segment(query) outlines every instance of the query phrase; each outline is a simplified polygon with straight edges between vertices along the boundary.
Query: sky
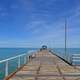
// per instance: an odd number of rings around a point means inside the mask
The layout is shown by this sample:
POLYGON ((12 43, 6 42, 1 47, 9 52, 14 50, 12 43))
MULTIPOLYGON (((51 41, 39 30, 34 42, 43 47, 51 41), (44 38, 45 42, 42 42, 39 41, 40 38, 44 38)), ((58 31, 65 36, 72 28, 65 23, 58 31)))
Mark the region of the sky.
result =
POLYGON ((75 48, 80 47, 80 0, 0 0, 0 47, 41 47, 43 45, 48 45, 48 47, 59 48, 60 48, 64 47, 65 43, 64 40, 65 34, 64 36, 65 19, 66 17, 67 23, 67 47, 71 48, 73 47, 75 48))

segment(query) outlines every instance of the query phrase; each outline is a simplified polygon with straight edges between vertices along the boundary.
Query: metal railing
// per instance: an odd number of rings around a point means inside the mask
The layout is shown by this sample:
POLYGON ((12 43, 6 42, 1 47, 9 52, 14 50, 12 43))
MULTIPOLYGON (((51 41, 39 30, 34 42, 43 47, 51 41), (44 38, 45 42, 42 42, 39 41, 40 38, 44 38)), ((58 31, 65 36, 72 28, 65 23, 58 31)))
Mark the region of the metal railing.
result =
POLYGON ((5 75, 1 75, 3 76, 2 78, 0 74, 0 80, 4 80, 2 79, 8 76, 12 73, 17 69, 21 67, 22 65, 26 64, 29 60, 29 56, 32 55, 38 51, 34 50, 31 50, 27 52, 27 53, 15 56, 16 57, 13 57, 3 60, 0 61, 0 65, 3 64, 5 64, 3 65, 5 66, 0 68, 0 72, 1 72, 5 75), (16 66, 14 65, 17 64, 16 68, 15 69, 15 70, 12 69, 16 66), (12 65, 12 61, 15 61, 17 62, 14 62, 12 65), (11 60, 11 64, 10 62, 11 60), (10 71, 11 69, 11 73, 10 71), (18 61, 16 61, 16 60, 17 60, 18 61), (23 61, 22 62, 22 60, 23 60, 23 61), (2 70, 2 68, 3 68, 3 69, 2 70), (3 70, 4 70, 4 71, 3 72, 3 70))
POLYGON ((73 54, 72 57, 72 65, 80 65, 80 54, 73 54))
POLYGON ((54 50, 56 49, 52 50, 53 53, 64 60, 70 64, 72 64, 72 56, 73 58, 72 54, 68 53, 65 55, 65 53, 64 48, 61 52, 61 50, 54 50))
POLYGON ((56 55, 60 57, 66 61, 70 64, 76 66, 80 66, 80 54, 78 53, 73 53, 73 54, 69 52, 66 54, 66 57, 64 51, 63 53, 59 51, 55 50, 52 50, 52 52, 56 55))
POLYGON ((20 68, 21 66, 21 57, 24 57, 24 64, 28 63, 27 62, 27 58, 28 59, 26 54, 21 54, 23 55, 20 55, 13 57, 3 60, 0 61, 0 64, 5 63, 5 73, 4 71, 5 75, 6 78, 9 74, 9 61, 13 60, 18 59, 17 62, 18 60, 17 64, 18 64, 17 68, 20 68))

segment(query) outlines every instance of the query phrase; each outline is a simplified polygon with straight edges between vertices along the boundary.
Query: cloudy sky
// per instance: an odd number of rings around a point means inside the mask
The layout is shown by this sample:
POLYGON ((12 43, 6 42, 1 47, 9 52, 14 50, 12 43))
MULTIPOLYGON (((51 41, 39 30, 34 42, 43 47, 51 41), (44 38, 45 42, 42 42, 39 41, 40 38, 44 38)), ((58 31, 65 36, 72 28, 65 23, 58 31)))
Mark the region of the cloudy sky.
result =
POLYGON ((48 45, 50 47, 64 47, 64 32, 65 18, 66 16, 67 22, 67 47, 80 47, 80 0, 0 0, 0 47, 39 47, 44 44, 48 45))

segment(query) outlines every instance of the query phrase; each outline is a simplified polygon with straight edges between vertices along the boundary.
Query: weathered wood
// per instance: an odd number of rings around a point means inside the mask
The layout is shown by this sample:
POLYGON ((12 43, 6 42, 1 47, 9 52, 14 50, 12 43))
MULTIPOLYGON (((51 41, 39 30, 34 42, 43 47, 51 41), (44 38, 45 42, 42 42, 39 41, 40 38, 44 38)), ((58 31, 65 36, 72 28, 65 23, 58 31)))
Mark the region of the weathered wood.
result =
POLYGON ((56 56, 52 54, 47 50, 42 50, 44 51, 41 51, 37 53, 35 53, 36 57, 31 60, 33 61, 28 62, 24 67, 13 76, 9 79, 7 80, 80 80, 80 70, 76 68, 74 68, 74 67, 69 65, 69 64, 66 63, 62 60, 56 56))

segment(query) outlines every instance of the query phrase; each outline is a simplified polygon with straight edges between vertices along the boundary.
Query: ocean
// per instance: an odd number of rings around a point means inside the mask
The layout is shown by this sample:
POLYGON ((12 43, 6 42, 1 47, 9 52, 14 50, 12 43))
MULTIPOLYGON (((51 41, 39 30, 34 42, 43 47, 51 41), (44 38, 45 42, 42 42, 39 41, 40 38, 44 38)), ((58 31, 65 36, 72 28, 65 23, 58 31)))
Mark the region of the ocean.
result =
MULTIPOLYGON (((6 59, 12 57, 25 53, 26 53, 27 55, 28 51, 32 50, 36 50, 39 48, 0 48, 0 60, 6 59)), ((50 50, 52 50, 52 51, 56 53, 53 53, 67 60, 69 61, 67 62, 71 62, 71 60, 72 54, 76 54, 74 53, 80 54, 80 48, 67 48, 67 52, 66 53, 67 53, 65 57, 65 50, 64 48, 55 48, 50 50)), ((14 72, 12 71, 16 70, 17 66, 17 59, 13 60, 12 59, 9 63, 9 73, 14 72)), ((4 75, 5 69, 5 63, 1 64, 0 65, 0 80, 3 80, 5 73, 4 75)), ((23 62, 24 61, 22 56, 21 63, 22 61, 21 66, 23 62)))
MULTIPOLYGON (((24 53, 28 54, 28 51, 35 50, 39 49, 37 48, 0 48, 0 61, 5 59, 19 55, 24 54, 24 53)), ((10 61, 9 62, 9 74, 14 71, 16 70, 18 65, 17 66, 18 59, 14 59, 10 61)), ((4 71, 5 73, 5 63, 1 63, 3 64, 0 64, 0 80, 4 80, 3 79, 5 75, 4 71)), ((23 65, 24 61, 24 57, 21 57, 21 65, 23 65)))
POLYGON ((0 60, 6 59, 11 57, 16 56, 21 54, 26 53, 31 50, 36 50, 36 48, 0 48, 0 60))

